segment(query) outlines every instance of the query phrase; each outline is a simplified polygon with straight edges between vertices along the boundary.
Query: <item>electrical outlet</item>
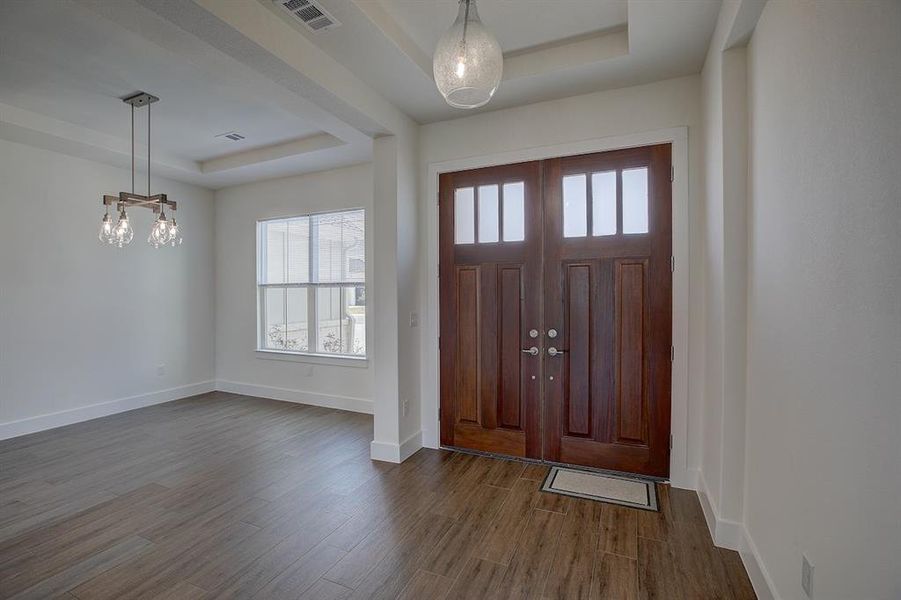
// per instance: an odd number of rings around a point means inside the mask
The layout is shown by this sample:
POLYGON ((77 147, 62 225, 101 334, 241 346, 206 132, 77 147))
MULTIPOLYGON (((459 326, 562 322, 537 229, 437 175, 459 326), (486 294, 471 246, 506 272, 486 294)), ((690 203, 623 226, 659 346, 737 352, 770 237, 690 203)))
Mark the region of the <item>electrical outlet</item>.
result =
POLYGON ((417 312, 411 312, 410 315, 410 327, 418 327, 419 321, 417 312))
POLYGON ((812 593, 812 581, 814 568, 806 556, 802 555, 802 566, 801 585, 803 590, 808 598, 813 598, 812 593))
POLYGON ((165 364, 161 364, 157 366, 157 371, 156 369, 157 376, 164 376, 166 368, 165 364))
POLYGON ((409 400, 404 400, 402 404, 402 412, 403 416, 407 416, 409 408, 409 400))

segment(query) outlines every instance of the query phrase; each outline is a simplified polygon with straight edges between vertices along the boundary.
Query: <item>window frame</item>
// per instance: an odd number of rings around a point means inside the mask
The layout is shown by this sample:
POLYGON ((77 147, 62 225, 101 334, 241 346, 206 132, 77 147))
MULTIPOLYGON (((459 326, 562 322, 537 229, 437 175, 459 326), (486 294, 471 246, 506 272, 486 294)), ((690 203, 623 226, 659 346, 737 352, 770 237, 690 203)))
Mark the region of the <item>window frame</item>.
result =
MULTIPOLYGON (((318 236, 312 235, 313 217, 337 215, 345 213, 361 212, 363 220, 363 242, 364 262, 368 264, 368 236, 367 209, 363 207, 349 207, 336 210, 315 211, 299 214, 258 219, 255 223, 255 258, 256 272, 255 277, 257 314, 255 351, 258 358, 327 364, 350 364, 354 366, 365 366, 369 357, 369 335, 364 336, 363 354, 334 353, 317 351, 319 345, 318 332, 318 289, 323 288, 339 288, 340 306, 344 305, 348 287, 363 287, 365 297, 369 295, 367 272, 369 266, 364 266, 363 281, 331 281, 327 282, 311 281, 303 283, 262 283, 268 257, 263 245, 264 240, 263 227, 275 221, 287 222, 308 217, 310 225, 308 256, 308 279, 313 279, 317 270, 319 255, 317 244, 318 236), (287 289, 307 288, 307 315, 308 331, 307 350, 297 350, 269 348, 265 341, 267 320, 265 294, 268 289, 284 289, 286 295, 284 311, 288 311, 287 289)), ((365 326, 368 334, 368 322, 365 326)))

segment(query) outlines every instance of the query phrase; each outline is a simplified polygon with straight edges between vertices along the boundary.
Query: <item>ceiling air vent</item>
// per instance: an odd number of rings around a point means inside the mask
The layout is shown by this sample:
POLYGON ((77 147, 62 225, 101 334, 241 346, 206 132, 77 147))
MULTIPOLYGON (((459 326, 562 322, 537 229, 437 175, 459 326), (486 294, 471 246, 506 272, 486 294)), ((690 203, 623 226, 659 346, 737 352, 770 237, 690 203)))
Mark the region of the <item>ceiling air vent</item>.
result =
POLYGON ((214 137, 219 138, 226 138, 233 141, 239 141, 245 139, 245 136, 239 133, 235 132, 229 132, 225 133, 219 134, 214 137))
POLYGON ((273 2, 302 23, 312 31, 317 32, 332 28, 341 24, 329 14, 325 10, 322 6, 311 0, 273 0, 273 2))

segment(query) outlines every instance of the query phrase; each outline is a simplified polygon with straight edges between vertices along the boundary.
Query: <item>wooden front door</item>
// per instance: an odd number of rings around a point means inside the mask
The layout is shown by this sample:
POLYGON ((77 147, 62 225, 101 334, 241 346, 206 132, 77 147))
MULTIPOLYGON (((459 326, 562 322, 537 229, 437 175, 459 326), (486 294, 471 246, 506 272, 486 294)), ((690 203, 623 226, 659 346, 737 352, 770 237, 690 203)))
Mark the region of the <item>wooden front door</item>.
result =
POLYGON ((668 476, 669 454, 671 356, 671 146, 661 145, 442 175, 440 182, 441 440, 444 445, 657 476, 668 476), (514 222, 511 211, 493 198, 520 181, 524 190, 522 238, 494 234, 494 222, 514 222), (489 226, 484 237, 481 229, 487 220, 489 226))
POLYGON ((441 175, 439 211, 440 277, 440 332, 441 444, 515 456, 541 458, 539 385, 541 359, 538 338, 529 338, 529 328, 537 330, 540 317, 541 238, 542 234, 540 174, 540 163, 534 162, 441 175), (534 347, 531 353, 522 351, 534 347))

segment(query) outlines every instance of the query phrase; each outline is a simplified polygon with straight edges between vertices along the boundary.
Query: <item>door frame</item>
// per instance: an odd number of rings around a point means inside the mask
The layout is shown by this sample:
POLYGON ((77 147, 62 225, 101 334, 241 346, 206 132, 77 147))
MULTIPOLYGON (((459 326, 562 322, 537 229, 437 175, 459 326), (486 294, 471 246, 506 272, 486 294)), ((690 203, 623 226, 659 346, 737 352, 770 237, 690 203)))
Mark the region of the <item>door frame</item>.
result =
POLYGON ((670 483, 677 488, 696 489, 695 470, 689 468, 687 450, 689 430, 688 416, 689 298, 689 158, 687 126, 640 133, 600 138, 430 163, 427 166, 426 199, 424 210, 427 224, 424 315, 420 341, 422 354, 421 393, 422 446, 430 448, 440 448, 439 432, 440 394, 438 338, 439 334, 438 239, 438 218, 439 174, 444 173, 573 155, 594 153, 643 146, 668 143, 672 144, 672 164, 675 178, 672 187, 672 250, 676 266, 672 281, 672 336, 674 351, 671 391, 671 420, 672 448, 670 456, 670 483))

